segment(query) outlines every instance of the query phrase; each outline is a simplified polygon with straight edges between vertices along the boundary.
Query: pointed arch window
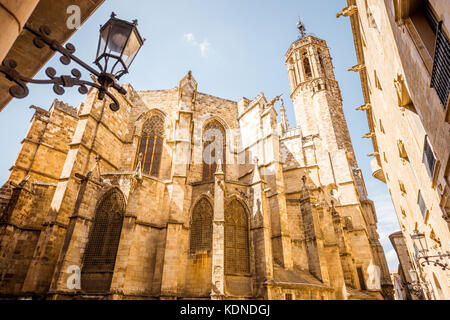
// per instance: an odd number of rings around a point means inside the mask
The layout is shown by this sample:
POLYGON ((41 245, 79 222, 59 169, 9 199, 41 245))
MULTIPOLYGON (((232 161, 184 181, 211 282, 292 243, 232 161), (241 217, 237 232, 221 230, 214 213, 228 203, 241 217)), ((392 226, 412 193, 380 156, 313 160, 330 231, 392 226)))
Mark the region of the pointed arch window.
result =
POLYGON ((303 59, 303 64, 305 75, 305 79, 307 80, 311 78, 312 78, 312 71, 310 62, 309 58, 306 53, 304 51, 302 61, 303 59))
POLYGON ((203 151, 202 155, 203 169, 203 181, 213 181, 215 172, 216 172, 218 160, 220 159, 220 161, 223 166, 223 170, 225 173, 226 165, 226 152, 225 154, 226 146, 226 133, 224 127, 220 123, 216 121, 212 121, 205 126, 203 132, 203 151))
POLYGON ((161 116, 157 115, 153 115, 145 122, 142 131, 142 135, 139 146, 139 154, 142 155, 142 172, 150 175, 155 177, 159 177, 159 172, 162 155, 163 148, 164 134, 164 120, 161 116))
POLYGON ((248 217, 245 209, 241 203, 238 200, 234 199, 225 207, 225 274, 247 274, 250 272, 249 251, 248 217))
POLYGON ((121 192, 117 189, 113 189, 104 195, 98 203, 83 259, 83 265, 81 273, 81 282, 82 288, 85 292, 94 293, 103 293, 109 291, 112 279, 122 227, 125 209, 125 200, 121 192))
POLYGON ((204 251, 211 250, 212 246, 212 227, 213 209, 211 205, 207 199, 203 198, 195 205, 192 215, 191 225, 190 240, 190 253, 194 254, 200 251, 204 251))

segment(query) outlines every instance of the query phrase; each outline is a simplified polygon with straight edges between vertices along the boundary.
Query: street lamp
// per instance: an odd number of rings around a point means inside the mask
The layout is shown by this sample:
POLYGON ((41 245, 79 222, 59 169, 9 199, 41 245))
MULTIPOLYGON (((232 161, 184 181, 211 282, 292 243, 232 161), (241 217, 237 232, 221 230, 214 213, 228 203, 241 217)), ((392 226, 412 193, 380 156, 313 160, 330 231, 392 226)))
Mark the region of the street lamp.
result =
POLYGON ((130 66, 144 42, 137 29, 137 20, 133 20, 133 23, 118 19, 114 13, 112 13, 111 17, 105 25, 101 27, 97 53, 95 63, 100 69, 103 74, 112 76, 117 80, 123 75, 127 73, 130 66))
POLYGON ((65 93, 64 87, 78 86, 78 92, 85 95, 88 91, 87 86, 93 87, 98 90, 98 99, 103 100, 106 94, 111 100, 110 109, 114 111, 120 110, 118 100, 108 91, 113 88, 122 95, 126 94, 126 90, 117 83, 121 76, 127 73, 132 62, 145 41, 140 35, 137 29, 137 19, 131 23, 117 18, 113 11, 110 19, 101 27, 95 63, 100 71, 93 68, 75 56, 75 46, 68 42, 64 47, 59 42, 49 37, 52 30, 47 26, 41 26, 37 31, 27 25, 23 28, 35 36, 33 43, 38 48, 48 47, 52 50, 61 53, 60 62, 66 66, 73 61, 91 73, 96 78, 96 82, 90 82, 81 79, 81 72, 75 68, 71 70, 71 75, 56 76, 56 69, 49 67, 45 72, 50 79, 30 79, 20 74, 16 69, 18 63, 11 59, 5 59, 0 67, 0 73, 4 74, 9 81, 16 83, 8 89, 11 96, 17 98, 23 98, 30 94, 26 83, 45 84, 53 84, 53 89, 56 94, 61 95, 65 93))
POLYGON ((420 249, 418 249, 417 260, 423 268, 426 265, 434 264, 434 266, 438 266, 445 270, 450 270, 448 263, 444 260, 450 257, 450 253, 448 252, 443 254, 439 251, 437 255, 429 255, 429 250, 427 241, 424 233, 420 233, 416 229, 411 236, 411 238, 414 242, 419 245, 420 249))

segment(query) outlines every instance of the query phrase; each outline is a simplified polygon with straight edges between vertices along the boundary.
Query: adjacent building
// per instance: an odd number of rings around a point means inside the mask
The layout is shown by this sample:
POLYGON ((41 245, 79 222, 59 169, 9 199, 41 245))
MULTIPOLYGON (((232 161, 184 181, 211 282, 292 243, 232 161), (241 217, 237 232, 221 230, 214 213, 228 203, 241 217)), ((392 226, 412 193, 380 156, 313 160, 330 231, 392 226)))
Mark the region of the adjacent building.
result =
POLYGON ((450 79, 450 8, 448 0, 348 0, 348 6, 336 15, 350 17, 358 63, 349 69, 360 73, 365 104, 357 108, 366 113, 370 131, 364 137, 372 140, 374 151, 369 156, 373 157, 372 164, 373 176, 387 184, 394 204, 408 253, 419 278, 430 286, 429 299, 450 299, 450 269, 444 265, 449 264, 450 240, 450 120, 449 101, 450 79), (441 265, 423 263, 423 256, 437 256, 440 252, 444 255, 431 261, 439 260, 441 265), (428 248, 422 250, 417 241, 418 235, 423 236, 428 248))
POLYGON ((430 284, 421 279, 419 281, 417 273, 414 268, 402 232, 400 231, 390 235, 389 238, 397 254, 399 261, 398 269, 395 273, 391 272, 391 275, 396 293, 396 300, 422 300, 431 298, 429 290, 430 284))
POLYGON ((405 288, 397 272, 392 272, 391 270, 391 277, 394 287, 394 299, 397 300, 407 300, 406 297, 405 292, 405 288))

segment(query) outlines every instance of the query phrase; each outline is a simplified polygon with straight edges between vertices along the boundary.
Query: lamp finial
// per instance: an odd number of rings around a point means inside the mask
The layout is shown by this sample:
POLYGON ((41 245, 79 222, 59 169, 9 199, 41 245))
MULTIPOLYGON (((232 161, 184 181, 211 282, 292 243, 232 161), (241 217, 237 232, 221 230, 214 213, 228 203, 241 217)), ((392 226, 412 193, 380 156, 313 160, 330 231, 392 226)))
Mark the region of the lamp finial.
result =
POLYGON ((299 31, 300 35, 300 39, 305 37, 307 33, 306 32, 306 28, 300 17, 299 16, 297 24, 297 28, 299 31))

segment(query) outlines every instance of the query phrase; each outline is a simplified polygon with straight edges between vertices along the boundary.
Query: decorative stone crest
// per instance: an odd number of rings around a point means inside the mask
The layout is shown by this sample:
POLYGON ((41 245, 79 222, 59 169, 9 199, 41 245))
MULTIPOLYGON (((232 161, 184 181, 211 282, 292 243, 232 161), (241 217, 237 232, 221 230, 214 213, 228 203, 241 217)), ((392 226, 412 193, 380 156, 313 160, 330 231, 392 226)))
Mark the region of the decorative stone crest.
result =
POLYGON ((411 106, 412 102, 411 98, 407 89, 406 86, 404 79, 402 75, 398 74, 396 79, 394 79, 394 84, 396 91, 398 99, 398 106, 407 108, 407 107, 411 106))

